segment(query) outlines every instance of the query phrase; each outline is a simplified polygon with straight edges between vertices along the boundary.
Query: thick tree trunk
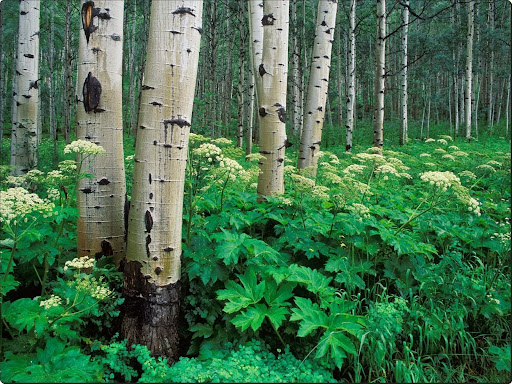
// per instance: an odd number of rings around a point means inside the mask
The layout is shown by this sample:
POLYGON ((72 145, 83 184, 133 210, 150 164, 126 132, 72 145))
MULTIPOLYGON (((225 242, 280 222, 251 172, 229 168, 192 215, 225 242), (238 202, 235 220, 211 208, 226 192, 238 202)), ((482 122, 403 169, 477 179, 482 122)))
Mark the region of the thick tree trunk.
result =
POLYGON ((374 119, 373 136, 373 146, 380 149, 382 152, 383 142, 384 103, 385 85, 385 48, 386 26, 386 5, 385 0, 377 0, 377 28, 376 51, 376 60, 375 83, 374 93, 375 97, 374 119))
POLYGON ((348 76, 348 80, 346 100, 347 111, 346 134, 346 152, 351 152, 353 144, 354 116, 355 94, 355 82, 356 60, 356 42, 355 38, 356 18, 356 0, 351 0, 350 17, 348 37, 349 41, 348 46, 349 44, 348 76))
POLYGON ((402 82, 401 86, 402 90, 401 95, 401 118, 400 131, 399 144, 402 145, 406 143, 408 138, 408 111, 407 107, 408 97, 408 80, 407 76, 408 72, 408 35, 409 13, 409 0, 405 0, 404 5, 403 16, 403 20, 404 28, 403 26, 402 47, 402 82))
POLYGON ((94 142, 106 149, 106 154, 97 156, 93 161, 87 161, 84 165, 92 175, 91 179, 80 179, 77 202, 81 214, 77 225, 78 255, 93 257, 113 255, 118 266, 124 254, 125 248, 124 209, 126 194, 123 147, 122 94, 123 19, 124 15, 124 0, 96 0, 93 5, 89 0, 82 0, 81 5, 82 26, 79 37, 78 83, 82 92, 77 92, 77 100, 82 101, 76 107, 77 139, 94 142))
POLYGON ((285 124, 286 120, 286 102, 288 63, 289 2, 288 0, 266 0, 264 4, 263 17, 260 21, 263 29, 263 53, 256 77, 260 76, 261 95, 258 99, 259 104, 258 111, 260 118, 260 152, 265 158, 260 163, 257 192, 260 197, 284 193, 284 164, 285 150, 288 142, 286 136, 285 124))
POLYGON ((328 91, 332 46, 336 17, 337 5, 336 1, 329 0, 318 2, 317 25, 313 49, 308 88, 302 135, 298 159, 298 167, 300 170, 311 166, 311 176, 316 177, 318 162, 318 154, 320 147, 322 136, 322 130, 326 111, 326 102, 328 91))
POLYGON ((471 115, 472 107, 471 109, 472 93, 472 72, 473 50, 474 19, 474 0, 470 0, 468 4, 468 20, 467 41, 466 64, 466 78, 465 101, 465 115, 466 133, 465 131, 466 139, 469 141, 471 137, 471 115))
MULTIPOLYGON (((237 134, 237 147, 242 148, 243 143, 245 119, 244 106, 245 106, 244 99, 245 70, 245 49, 246 37, 243 23, 239 22, 238 24, 239 38, 239 68, 238 75, 237 98, 238 125, 237 134)), ((238 13, 239 19, 242 20, 244 13, 244 1, 239 3, 238 13)))
POLYGON ((39 28, 40 4, 39 0, 20 0, 17 64, 16 70, 17 86, 15 100, 17 106, 12 131, 11 157, 10 162, 14 174, 22 174, 37 166, 38 146, 38 135, 37 131, 39 115, 39 87, 40 83, 39 74, 39 28))
POLYGON ((128 339, 128 344, 141 343, 148 346, 154 355, 165 356, 175 361, 178 356, 178 322, 179 303, 178 299, 182 249, 181 244, 184 183, 190 129, 199 55, 200 36, 202 31, 202 1, 194 0, 182 1, 152 1, 147 63, 141 97, 131 203, 130 204, 126 262, 124 266, 124 297, 122 335, 128 339))

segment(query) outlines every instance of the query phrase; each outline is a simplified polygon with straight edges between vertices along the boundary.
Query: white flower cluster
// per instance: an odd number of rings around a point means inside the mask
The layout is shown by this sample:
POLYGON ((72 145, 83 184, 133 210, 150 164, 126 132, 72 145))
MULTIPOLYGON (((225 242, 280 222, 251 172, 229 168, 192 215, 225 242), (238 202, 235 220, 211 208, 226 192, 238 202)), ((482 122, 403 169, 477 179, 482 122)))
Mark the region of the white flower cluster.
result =
POLYGON ((384 164, 375 169, 375 173, 379 173, 383 175, 385 175, 384 178, 386 180, 388 179, 388 175, 392 175, 396 177, 400 178, 400 175, 396 169, 392 166, 388 164, 384 164))
POLYGON ((471 179, 476 179, 477 177, 473 172, 466 170, 462 171, 459 174, 460 177, 465 177, 471 179))
POLYGON ((403 172, 399 174, 401 175, 400 176, 403 178, 410 180, 412 179, 412 177, 409 173, 403 172))
POLYGON ((369 208, 368 208, 362 204, 358 203, 352 203, 351 205, 347 206, 347 209, 357 215, 361 218, 369 218, 370 216, 369 211, 370 213, 369 208))
POLYGON ((337 167, 336 167, 330 163, 326 162, 321 162, 319 165, 325 173, 326 172, 335 172, 337 171, 337 167))
POLYGON ((436 167, 437 165, 434 163, 430 162, 426 162, 425 164, 424 162, 424 165, 432 167, 436 167))
POLYGON ((357 159, 362 162, 372 162, 374 161, 380 164, 381 163, 385 162, 385 160, 383 156, 377 153, 378 154, 372 153, 359 153, 355 155, 357 159))
POLYGON ((246 161, 251 162, 257 162, 255 163, 262 161, 266 157, 258 153, 251 153, 245 157, 246 161))
POLYGON ((189 136, 189 140, 191 143, 192 144, 200 142, 203 142, 209 140, 209 139, 202 135, 198 134, 190 133, 189 136))
POLYGON ((64 268, 65 271, 69 268, 84 269, 92 268, 94 265, 94 259, 87 256, 85 256, 78 258, 74 258, 74 259, 70 261, 66 261, 64 268))
POLYGON ((219 138, 212 140, 212 142, 221 146, 229 146, 233 144, 232 140, 225 138, 219 138))
POLYGON ((61 172, 69 172, 73 173, 77 170, 77 166, 75 161, 73 160, 66 160, 59 162, 58 167, 61 172))
MULTIPOLYGON (((52 211, 55 206, 53 203, 44 200, 34 193, 30 193, 25 189, 21 187, 15 187, 4 191, 0 191, 0 220, 8 224, 12 222, 15 226, 20 219, 24 218, 24 216, 37 212, 43 214, 43 217, 47 217, 52 215, 52 211)), ((27 217, 23 220, 27 223, 27 217)))
POLYGON ((447 148, 451 150, 458 151, 459 149, 459 147, 455 146, 456 145, 452 145, 447 148))
POLYGON ((472 212, 478 216, 482 215, 481 214, 480 207, 480 203, 475 199, 471 197, 470 196, 468 203, 468 211, 472 212))
POLYGON ((453 157, 454 156, 461 157, 467 157, 468 155, 469 154, 463 151, 456 151, 452 152, 453 157))
POLYGON ((207 158, 209 162, 212 162, 214 158, 217 162, 219 160, 222 153, 222 150, 217 146, 213 144, 209 143, 203 143, 197 148, 193 150, 193 153, 201 157, 207 158))
POLYGON ((440 135, 437 137, 444 139, 448 141, 453 141, 453 138, 451 136, 447 135, 440 135))
POLYGON ((92 142, 80 139, 72 142, 64 147, 64 153, 78 153, 82 154, 95 155, 106 152, 104 148, 92 142))
POLYGON ((495 167, 500 167, 503 165, 499 162, 494 160, 491 160, 487 162, 487 164, 492 166, 495 167))
MULTIPOLYGON (((354 178, 357 174, 361 174, 366 168, 366 166, 364 165, 356 164, 352 164, 348 166, 341 172, 354 178)), ((359 154, 356 156, 361 155, 363 154, 359 154)))
POLYGON ((444 139, 438 139, 437 142, 443 145, 447 145, 449 143, 444 139))
POLYGON ((325 172, 323 175, 323 179, 327 182, 333 184, 341 184, 342 182, 342 178, 336 174, 332 172, 325 172))
POLYGON ((54 188, 50 188, 48 189, 47 190, 47 199, 50 201, 55 201, 60 199, 60 193, 58 189, 54 188))
POLYGON ((493 173, 496 172, 495 168, 488 164, 481 164, 476 167, 476 169, 483 170, 481 171, 493 173))
POLYGON ((509 232, 505 233, 495 233, 489 238, 493 239, 497 239, 502 243, 506 245, 508 244, 510 246, 511 237, 511 233, 509 232))
POLYGON ((423 157, 431 157, 431 154, 427 153, 422 153, 418 156, 423 157))
POLYGON ((444 192, 450 187, 456 185, 460 185, 460 179, 456 175, 449 171, 442 172, 438 171, 430 171, 420 174, 420 179, 430 184, 439 188, 444 192))
POLYGON ((425 140, 425 143, 435 142, 436 140, 432 138, 429 138, 425 140))
POLYGON ((453 161, 455 160, 455 157, 449 154, 446 154, 442 156, 443 159, 453 161))
POLYGON ((434 153, 439 154, 444 154, 447 152, 444 149, 440 148, 436 148, 435 150, 434 148, 434 153))
POLYGON ((49 299, 41 301, 40 303, 40 307, 44 307, 46 309, 50 309, 50 308, 59 306, 62 302, 62 299, 59 297, 55 295, 51 295, 51 296, 49 299))
POLYGON ((312 196, 318 199, 323 200, 329 200, 329 196, 327 192, 329 191, 329 188, 325 186, 314 186, 312 190, 312 196))
POLYGON ((244 171, 243 167, 235 160, 226 157, 220 156, 219 164, 220 168, 227 170, 232 180, 235 180, 239 174, 243 173, 244 171))
POLYGON ((369 147, 366 151, 367 153, 374 154, 379 154, 380 156, 381 152, 381 149, 377 147, 373 146, 371 147, 369 147))
POLYGON ((314 180, 310 179, 298 174, 292 174, 290 175, 295 184, 296 189, 300 191, 302 191, 311 190, 315 185, 315 184, 314 180))
POLYGON ((113 293, 106 284, 101 276, 99 280, 89 275, 84 275, 75 281, 77 291, 87 294, 94 298, 98 300, 103 300, 113 293))
POLYGON ((133 161, 135 156, 133 155, 128 155, 130 156, 126 156, 125 159, 125 160, 129 162, 133 161))
POLYGON ((66 177, 65 176, 60 170, 53 170, 49 172, 48 171, 46 179, 49 184, 57 185, 60 184, 64 183, 66 177))

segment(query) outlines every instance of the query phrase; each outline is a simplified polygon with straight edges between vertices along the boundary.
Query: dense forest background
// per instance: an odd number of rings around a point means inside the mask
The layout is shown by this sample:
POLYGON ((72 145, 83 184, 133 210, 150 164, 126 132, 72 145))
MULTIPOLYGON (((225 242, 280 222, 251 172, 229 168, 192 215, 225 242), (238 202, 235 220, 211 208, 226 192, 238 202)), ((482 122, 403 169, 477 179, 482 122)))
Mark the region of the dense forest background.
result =
MULTIPOLYGON (((463 123, 464 72, 467 31, 467 2, 424 0, 412 3, 409 30, 409 102, 410 138, 428 138, 430 125, 446 124, 446 134, 455 134, 456 126, 463 126, 455 123, 455 102, 460 104, 459 120, 463 123)), ((249 35, 246 3, 238 1, 205 1, 203 28, 193 127, 195 132, 220 137, 236 138, 239 122, 247 129, 248 122, 252 71, 249 58, 249 35)), ((78 54, 78 33, 81 24, 79 2, 74 0, 54 0, 41 8, 40 62, 41 88, 41 122, 44 133, 56 129, 58 137, 66 137, 66 120, 74 126, 75 112, 76 65, 78 54), (66 94, 66 66, 70 66, 72 94, 70 100, 66 94), (50 107, 50 76, 55 90, 53 106, 50 107), (66 11, 70 14, 69 34, 66 34, 66 11), (63 108, 69 102, 70 108, 63 108)), ((510 132, 505 125, 507 97, 510 81, 510 10, 507 1, 475 1, 475 14, 473 110, 474 137, 483 132, 502 136, 510 132)), ((135 135, 138 99, 144 65, 149 21, 150 0, 126 1, 123 65, 123 120, 126 135, 135 135)), ((375 57, 375 5, 373 1, 357 1, 356 30, 356 137, 368 132, 373 113, 375 57)), ((324 135, 326 145, 339 144, 344 140, 345 99, 348 59, 349 2, 340 1, 334 38, 324 135)), ((296 1, 292 6, 293 12, 290 19, 289 79, 289 93, 296 82, 293 77, 293 56, 298 57, 300 98, 288 98, 288 135, 299 132, 293 113, 293 103, 302 103, 307 87, 318 1, 296 1)), ((387 12, 385 118, 387 122, 385 140, 397 141, 400 110, 400 95, 402 8, 399 2, 389 2, 387 12)), ((18 2, 6 0, 2 5, 2 68, 1 72, 2 104, 1 119, 4 135, 9 134, 12 88, 18 28, 18 2)), ((257 142, 258 136, 255 129, 253 136, 257 142)), ((457 129, 457 134, 462 134, 463 129, 457 129)))

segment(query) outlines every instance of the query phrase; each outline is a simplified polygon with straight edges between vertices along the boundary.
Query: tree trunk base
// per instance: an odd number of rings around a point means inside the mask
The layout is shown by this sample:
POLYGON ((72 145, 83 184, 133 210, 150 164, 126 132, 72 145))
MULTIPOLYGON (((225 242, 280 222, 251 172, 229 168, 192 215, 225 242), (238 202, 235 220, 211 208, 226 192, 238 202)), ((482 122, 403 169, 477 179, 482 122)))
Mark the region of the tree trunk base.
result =
POLYGON ((158 286, 146 280, 140 271, 141 265, 136 260, 124 264, 124 279, 123 296, 125 300, 121 308, 122 316, 121 333, 122 337, 127 339, 128 346, 139 344, 147 346, 153 356, 159 356, 167 358, 169 362, 175 362, 179 357, 179 349, 178 320, 180 307, 179 296, 181 285, 179 281, 165 286, 158 286))

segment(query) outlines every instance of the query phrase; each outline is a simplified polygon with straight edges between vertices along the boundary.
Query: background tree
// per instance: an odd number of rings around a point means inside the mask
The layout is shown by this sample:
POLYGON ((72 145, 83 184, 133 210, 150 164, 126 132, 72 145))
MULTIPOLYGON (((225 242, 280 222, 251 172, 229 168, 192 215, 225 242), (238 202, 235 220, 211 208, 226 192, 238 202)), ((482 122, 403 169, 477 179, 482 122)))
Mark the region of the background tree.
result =
POLYGON ((384 103, 385 83, 385 62, 386 16, 386 5, 385 0, 377 0, 377 35, 375 51, 376 60, 375 79, 375 89, 374 93, 375 97, 374 116, 373 139, 373 146, 382 150, 383 144, 384 103))

